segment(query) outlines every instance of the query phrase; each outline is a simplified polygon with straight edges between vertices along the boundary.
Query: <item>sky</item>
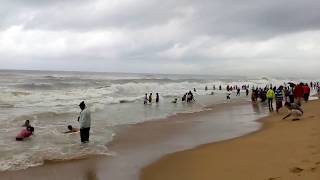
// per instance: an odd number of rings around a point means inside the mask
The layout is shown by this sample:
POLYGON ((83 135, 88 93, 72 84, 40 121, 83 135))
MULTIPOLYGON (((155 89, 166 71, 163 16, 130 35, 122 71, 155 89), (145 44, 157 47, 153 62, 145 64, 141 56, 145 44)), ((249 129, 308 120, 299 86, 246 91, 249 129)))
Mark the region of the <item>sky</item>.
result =
POLYGON ((231 75, 252 76, 318 76, 320 64, 320 1, 315 0, 216 0, 72 0, 0 0, 0 69, 17 69, 116 72, 154 73, 231 75))

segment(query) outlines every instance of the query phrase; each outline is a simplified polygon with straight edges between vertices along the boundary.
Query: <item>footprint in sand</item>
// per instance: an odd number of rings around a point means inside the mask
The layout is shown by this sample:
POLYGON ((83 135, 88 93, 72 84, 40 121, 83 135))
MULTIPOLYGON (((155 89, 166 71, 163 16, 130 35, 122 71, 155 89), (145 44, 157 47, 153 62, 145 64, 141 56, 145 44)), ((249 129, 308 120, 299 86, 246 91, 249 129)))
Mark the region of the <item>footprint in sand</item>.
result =
POLYGON ((272 177, 268 178, 268 180, 275 180, 281 178, 279 177, 272 177))
POLYGON ((299 173, 303 171, 304 169, 298 167, 294 167, 290 169, 290 172, 295 173, 299 173))
POLYGON ((314 167, 310 168, 310 171, 312 172, 316 171, 317 167, 314 167))
POLYGON ((310 136, 318 136, 320 133, 318 132, 314 132, 310 134, 312 135, 310 136))
POLYGON ((316 155, 320 154, 320 151, 318 150, 319 151, 315 151, 310 154, 315 155, 316 155))
POLYGON ((317 147, 314 145, 308 145, 307 148, 311 149, 315 149, 317 147))

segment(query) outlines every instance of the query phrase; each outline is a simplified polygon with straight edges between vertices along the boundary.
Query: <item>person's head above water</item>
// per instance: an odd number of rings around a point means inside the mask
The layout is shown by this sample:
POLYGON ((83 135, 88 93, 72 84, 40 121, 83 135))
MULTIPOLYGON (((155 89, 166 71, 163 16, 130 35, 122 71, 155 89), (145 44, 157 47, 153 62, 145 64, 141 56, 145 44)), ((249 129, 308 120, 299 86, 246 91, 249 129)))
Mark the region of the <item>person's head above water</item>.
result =
POLYGON ((79 105, 80 109, 83 110, 86 106, 83 100, 79 105))
POLYGON ((74 128, 70 125, 68 125, 68 129, 71 130, 74 128))
POLYGON ((31 125, 30 124, 30 121, 28 120, 26 120, 24 125, 27 126, 31 125))

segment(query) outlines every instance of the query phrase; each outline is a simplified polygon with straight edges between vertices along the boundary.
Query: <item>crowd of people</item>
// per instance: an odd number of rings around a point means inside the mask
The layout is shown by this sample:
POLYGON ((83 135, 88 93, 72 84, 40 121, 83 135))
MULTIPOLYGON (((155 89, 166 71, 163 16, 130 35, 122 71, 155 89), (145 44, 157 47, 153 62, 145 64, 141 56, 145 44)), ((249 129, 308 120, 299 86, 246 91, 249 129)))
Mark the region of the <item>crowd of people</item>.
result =
POLYGON ((306 104, 310 98, 311 89, 313 89, 320 93, 320 89, 319 82, 301 83, 296 84, 291 82, 283 84, 284 86, 281 85, 278 87, 270 85, 263 88, 252 88, 252 93, 251 98, 253 102, 256 102, 259 98, 261 102, 268 102, 269 111, 272 112, 274 111, 273 106, 273 100, 275 100, 276 108, 276 112, 279 112, 280 108, 282 108, 284 102, 285 107, 289 110, 289 114, 284 117, 283 120, 290 116, 294 116, 293 120, 299 120, 299 117, 303 115, 303 111, 301 107, 303 100, 306 104))

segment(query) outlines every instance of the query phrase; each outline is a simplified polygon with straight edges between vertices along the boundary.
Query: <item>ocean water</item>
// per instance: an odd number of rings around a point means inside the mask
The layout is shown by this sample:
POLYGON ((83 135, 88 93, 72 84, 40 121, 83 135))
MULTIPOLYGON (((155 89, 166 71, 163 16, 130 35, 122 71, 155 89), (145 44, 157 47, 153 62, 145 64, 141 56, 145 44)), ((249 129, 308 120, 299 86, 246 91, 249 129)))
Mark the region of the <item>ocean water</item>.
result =
MULTIPOLYGON (((111 141, 114 135, 113 128, 124 124, 131 124, 160 119, 178 113, 191 113, 205 110, 211 105, 231 102, 226 100, 226 85, 246 85, 263 87, 267 84, 279 85, 289 81, 304 81, 290 78, 267 78, 225 77, 190 75, 170 75, 148 74, 113 73, 67 72, 0 70, 0 79, 0 171, 22 169, 42 164, 46 160, 59 160, 77 158, 94 154, 111 155, 115 152, 110 152, 105 144, 111 141), (78 105, 83 99, 92 112, 92 123, 90 143, 82 146, 79 141, 79 133, 63 134, 69 124, 79 127, 77 120, 80 110, 78 105), (31 139, 21 142, 16 142, 15 137, 20 131, 26 118, 30 120, 35 129, 35 134, 31 139), (179 102, 175 104, 170 102, 175 98, 180 99, 182 95, 193 88, 197 90, 194 94, 196 102, 190 104, 179 102), (160 93, 160 102, 147 105, 143 105, 144 93, 160 93), (224 90, 217 90, 220 84, 224 90), (208 85, 208 91, 203 90, 208 85), (213 91, 213 84, 217 89, 213 91), (209 94, 214 91, 214 95, 209 94)), ((249 101, 249 97, 245 97, 243 91, 241 96, 237 97, 232 93, 231 101, 249 101)))

